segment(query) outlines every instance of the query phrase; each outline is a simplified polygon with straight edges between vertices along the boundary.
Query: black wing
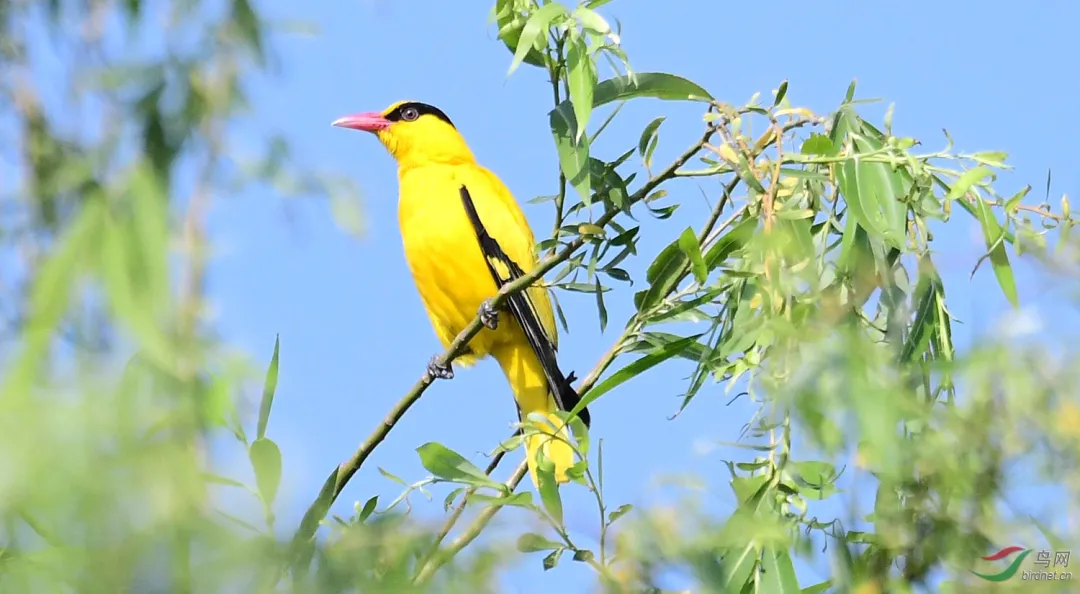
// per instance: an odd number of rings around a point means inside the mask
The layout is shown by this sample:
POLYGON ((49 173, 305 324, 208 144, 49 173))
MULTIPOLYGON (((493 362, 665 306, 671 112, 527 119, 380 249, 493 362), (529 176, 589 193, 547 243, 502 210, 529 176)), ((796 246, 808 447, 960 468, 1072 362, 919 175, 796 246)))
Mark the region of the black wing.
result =
MULTIPOLYGON (((544 329, 536 310, 525 290, 509 295, 506 307, 522 328, 531 347, 541 364, 558 409, 569 412, 579 403, 580 397, 570 383, 575 379, 572 372, 569 377, 563 375, 558 365, 555 345, 544 329)), ((487 265, 498 289, 525 275, 524 271, 506 254, 496 240, 490 236, 481 221, 468 189, 462 184, 460 191, 462 202, 476 234, 487 265), (495 267, 496 262, 507 270, 509 278, 504 278, 495 267)), ((577 414, 587 427, 592 420, 587 409, 583 409, 577 414)))

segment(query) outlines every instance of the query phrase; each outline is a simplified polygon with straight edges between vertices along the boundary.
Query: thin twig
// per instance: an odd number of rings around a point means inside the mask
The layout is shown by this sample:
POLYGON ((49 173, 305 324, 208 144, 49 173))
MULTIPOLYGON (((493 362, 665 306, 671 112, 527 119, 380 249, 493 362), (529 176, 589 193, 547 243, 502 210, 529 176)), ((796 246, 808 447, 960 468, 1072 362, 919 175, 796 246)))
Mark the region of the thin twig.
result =
MULTIPOLYGON (((556 240, 554 245, 548 250, 548 257, 554 254, 557 247, 564 216, 564 208, 567 186, 567 179, 560 162, 558 168, 559 172, 558 191, 555 200, 555 214, 553 226, 552 237, 556 240)), ((558 70, 564 62, 564 38, 560 36, 556 43, 556 53, 553 59, 554 65, 549 70, 551 77, 554 107, 558 107, 562 101, 560 90, 560 79, 558 70)))

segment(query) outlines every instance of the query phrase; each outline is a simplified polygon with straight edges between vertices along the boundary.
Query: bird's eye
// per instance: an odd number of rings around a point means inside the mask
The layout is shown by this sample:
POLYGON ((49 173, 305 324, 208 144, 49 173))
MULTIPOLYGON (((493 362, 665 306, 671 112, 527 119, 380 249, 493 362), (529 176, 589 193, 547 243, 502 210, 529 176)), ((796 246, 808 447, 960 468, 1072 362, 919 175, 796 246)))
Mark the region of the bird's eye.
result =
POLYGON ((420 115, 417 109, 410 107, 403 110, 401 114, 402 118, 406 121, 413 121, 417 119, 420 115))

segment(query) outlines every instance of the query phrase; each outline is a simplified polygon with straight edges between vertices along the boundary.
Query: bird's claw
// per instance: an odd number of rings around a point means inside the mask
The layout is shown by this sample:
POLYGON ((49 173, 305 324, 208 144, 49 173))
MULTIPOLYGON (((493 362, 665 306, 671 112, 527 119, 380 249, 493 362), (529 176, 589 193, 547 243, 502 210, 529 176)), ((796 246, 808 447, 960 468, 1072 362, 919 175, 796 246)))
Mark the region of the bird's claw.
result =
POLYGON ((498 312, 493 305, 491 300, 489 299, 482 303, 479 309, 479 316, 480 320, 485 327, 493 330, 497 328, 499 316, 498 312))
POLYGON ((454 378, 454 373, 451 365, 440 363, 438 354, 431 358, 427 368, 427 373, 434 379, 442 379, 449 380, 454 378))

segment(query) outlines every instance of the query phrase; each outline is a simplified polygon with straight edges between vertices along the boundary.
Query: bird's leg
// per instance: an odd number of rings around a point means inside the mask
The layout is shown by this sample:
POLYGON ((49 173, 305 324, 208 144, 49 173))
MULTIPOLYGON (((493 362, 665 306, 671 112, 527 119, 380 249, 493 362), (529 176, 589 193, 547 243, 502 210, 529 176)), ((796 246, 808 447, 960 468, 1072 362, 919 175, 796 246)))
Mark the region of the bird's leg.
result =
POLYGON ((493 330, 497 328, 499 315, 493 304, 491 299, 486 299, 481 305, 479 309, 479 317, 483 325, 488 328, 493 330))
POLYGON ((454 373, 450 364, 443 364, 439 362, 439 355, 434 355, 431 359, 427 368, 427 372, 432 379, 442 379, 449 380, 454 378, 454 373))

